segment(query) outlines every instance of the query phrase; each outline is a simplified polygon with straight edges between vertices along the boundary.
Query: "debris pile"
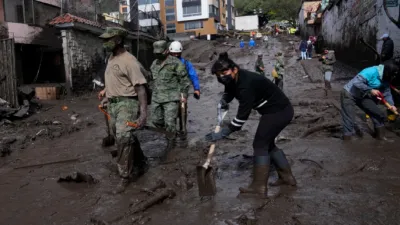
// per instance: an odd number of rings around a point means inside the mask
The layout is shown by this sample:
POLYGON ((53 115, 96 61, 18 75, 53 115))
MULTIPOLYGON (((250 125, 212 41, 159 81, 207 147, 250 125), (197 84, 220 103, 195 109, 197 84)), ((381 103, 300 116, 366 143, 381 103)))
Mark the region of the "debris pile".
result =
POLYGON ((0 121, 6 118, 11 120, 23 118, 30 115, 34 113, 42 107, 38 100, 35 97, 35 92, 33 88, 32 87, 28 87, 24 86, 26 87, 20 87, 18 90, 18 99, 21 105, 17 108, 13 107, 5 100, 0 98, 0 121))

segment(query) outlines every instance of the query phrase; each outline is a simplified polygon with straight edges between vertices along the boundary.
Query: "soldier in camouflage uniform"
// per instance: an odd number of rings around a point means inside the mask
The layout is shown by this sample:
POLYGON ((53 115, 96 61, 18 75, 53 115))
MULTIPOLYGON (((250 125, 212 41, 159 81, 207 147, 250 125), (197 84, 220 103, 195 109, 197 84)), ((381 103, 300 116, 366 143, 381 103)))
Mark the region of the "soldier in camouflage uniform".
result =
POLYGON ((169 55, 168 49, 168 45, 166 41, 161 40, 153 43, 154 53, 157 59, 151 64, 151 70, 153 78, 153 82, 152 86, 153 92, 151 110, 151 123, 153 127, 164 128, 175 135, 167 136, 168 143, 166 153, 165 151, 165 156, 167 155, 168 151, 172 149, 176 140, 176 123, 180 102, 186 102, 190 81, 188 77, 186 69, 183 63, 176 57, 169 55))
POLYGON ((283 77, 285 73, 285 68, 284 70, 285 65, 283 55, 281 52, 279 52, 275 55, 276 59, 276 63, 275 63, 274 67, 276 71, 278 76, 274 78, 274 81, 277 86, 282 90, 283 90, 283 77))
POLYGON ((114 191, 115 194, 123 192, 129 183, 133 180, 144 174, 147 168, 147 160, 142 151, 138 140, 135 133, 137 132, 135 128, 127 126, 126 122, 136 122, 139 127, 145 125, 147 116, 147 95, 145 86, 147 82, 141 71, 140 65, 137 59, 124 48, 124 39, 128 33, 125 29, 112 27, 113 28, 107 28, 105 33, 99 37, 105 40, 103 46, 107 52, 112 53, 107 61, 107 67, 105 73, 105 89, 99 93, 99 98, 103 99, 102 102, 103 106, 107 106, 107 110, 110 116, 110 124, 117 143, 118 152, 117 155, 117 164, 121 182, 114 191), (138 111, 140 107, 140 116, 138 116, 138 111))
POLYGON ((331 79, 333 71, 333 66, 336 62, 336 59, 334 50, 329 50, 325 49, 323 55, 320 60, 322 61, 322 69, 324 77, 325 88, 328 95, 328 93, 331 89, 331 79))
POLYGON ((261 52, 259 55, 258 53, 258 57, 257 60, 255 64, 255 71, 261 75, 265 75, 264 72, 264 64, 262 58, 262 57, 263 56, 261 52))

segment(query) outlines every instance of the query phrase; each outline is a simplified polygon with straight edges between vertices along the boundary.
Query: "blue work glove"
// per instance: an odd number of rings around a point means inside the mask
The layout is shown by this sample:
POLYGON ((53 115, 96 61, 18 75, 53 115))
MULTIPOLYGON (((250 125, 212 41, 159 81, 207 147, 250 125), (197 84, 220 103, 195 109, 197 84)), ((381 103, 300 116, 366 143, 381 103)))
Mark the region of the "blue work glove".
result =
POLYGON ((223 99, 220 100, 221 108, 221 109, 227 111, 225 110, 229 110, 229 104, 223 99))
POLYGON ((216 133, 214 132, 210 133, 205 136, 206 141, 216 141, 224 138, 230 135, 233 131, 227 127, 225 127, 221 129, 220 132, 216 133))

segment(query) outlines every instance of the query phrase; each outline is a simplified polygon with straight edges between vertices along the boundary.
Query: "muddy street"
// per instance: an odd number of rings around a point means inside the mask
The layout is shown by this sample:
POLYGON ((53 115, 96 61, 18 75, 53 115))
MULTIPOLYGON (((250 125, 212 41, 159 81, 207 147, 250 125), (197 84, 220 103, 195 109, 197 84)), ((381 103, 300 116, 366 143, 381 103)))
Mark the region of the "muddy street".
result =
MULTIPOLYGON (((109 152, 117 147, 101 148, 101 140, 107 133, 103 114, 97 109, 98 101, 95 93, 70 99, 43 103, 43 110, 26 119, 0 126, 0 135, 2 142, 8 142, 11 151, 10 155, 0 158, 0 224, 14 225, 25 224, 39 225, 50 224, 95 224, 101 221, 111 224, 146 224, 150 225, 167 224, 183 225, 264 224, 292 225, 313 224, 330 224, 395 225, 400 223, 400 188, 400 154, 397 147, 399 140, 394 133, 388 133, 395 143, 378 142, 369 133, 369 123, 361 120, 366 134, 363 139, 356 142, 343 143, 340 137, 339 94, 344 84, 356 74, 356 70, 338 62, 335 66, 332 95, 326 98, 318 58, 298 62, 299 53, 290 48, 289 41, 300 41, 294 36, 281 36, 270 39, 267 49, 260 42, 255 49, 238 49, 238 40, 228 40, 227 45, 220 41, 196 41, 185 45, 185 57, 193 62, 198 72, 202 89, 201 100, 189 97, 188 140, 171 151, 166 161, 162 162, 158 159, 166 145, 165 136, 151 131, 140 131, 138 137, 145 154, 150 160, 150 170, 122 194, 113 195, 112 191, 118 182, 118 174, 109 152), (210 144, 204 141, 204 135, 212 131, 217 123, 217 104, 224 89, 210 73, 213 61, 221 51, 226 51, 240 67, 253 71, 257 55, 262 52, 266 71, 271 71, 275 61, 275 53, 283 51, 286 64, 286 74, 284 78, 284 90, 294 106, 295 114, 293 121, 278 137, 277 144, 286 154, 298 183, 297 187, 269 187, 269 199, 263 199, 239 194, 238 187, 250 183, 252 166, 253 139, 260 116, 254 111, 241 131, 234 133, 231 140, 223 140, 216 143, 216 153, 212 163, 217 169, 217 195, 212 199, 199 199, 196 181, 196 166, 204 160, 210 144), (145 207, 146 201, 158 199, 160 203, 145 207), (71 175, 66 182, 59 182, 59 178, 71 175)), ((229 121, 236 116, 237 101, 233 101, 225 121, 229 121)))

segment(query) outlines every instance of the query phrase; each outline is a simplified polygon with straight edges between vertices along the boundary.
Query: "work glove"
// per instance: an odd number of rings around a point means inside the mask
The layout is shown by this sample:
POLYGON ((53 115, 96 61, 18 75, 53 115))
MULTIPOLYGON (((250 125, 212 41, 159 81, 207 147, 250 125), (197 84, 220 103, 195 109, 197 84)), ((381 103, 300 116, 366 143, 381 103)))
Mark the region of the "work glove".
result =
POLYGON ((199 100, 200 98, 200 92, 201 91, 197 90, 193 92, 195 93, 193 95, 195 99, 199 100))
POLYGON ((215 141, 225 138, 230 135, 233 131, 227 127, 225 127, 221 129, 220 132, 217 133, 213 132, 210 133, 205 136, 206 141, 215 141))
POLYGON ((226 111, 229 110, 229 104, 223 99, 221 99, 219 103, 221 104, 221 109, 226 111))

